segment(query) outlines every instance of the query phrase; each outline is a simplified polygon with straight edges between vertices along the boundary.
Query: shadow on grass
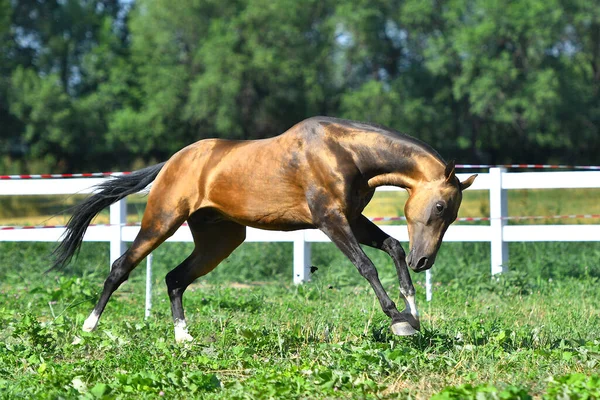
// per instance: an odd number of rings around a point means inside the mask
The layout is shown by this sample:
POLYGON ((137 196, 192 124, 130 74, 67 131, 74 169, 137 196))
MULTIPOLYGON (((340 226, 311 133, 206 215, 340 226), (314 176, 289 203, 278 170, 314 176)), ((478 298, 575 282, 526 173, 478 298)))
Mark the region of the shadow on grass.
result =
POLYGON ((262 299, 256 297, 248 298, 224 298, 207 296, 197 300, 201 305, 223 310, 231 310, 241 312, 246 312, 253 313, 258 311, 263 307, 263 303, 262 299))
POLYGON ((453 349, 459 344, 459 340, 447 334, 434 329, 430 329, 426 327, 421 327, 421 331, 414 335, 403 337, 397 336, 390 332, 390 328, 386 321, 385 325, 382 324, 371 328, 371 341, 382 343, 388 343, 391 341, 403 340, 405 344, 409 345, 413 348, 421 351, 425 350, 448 351, 453 349))

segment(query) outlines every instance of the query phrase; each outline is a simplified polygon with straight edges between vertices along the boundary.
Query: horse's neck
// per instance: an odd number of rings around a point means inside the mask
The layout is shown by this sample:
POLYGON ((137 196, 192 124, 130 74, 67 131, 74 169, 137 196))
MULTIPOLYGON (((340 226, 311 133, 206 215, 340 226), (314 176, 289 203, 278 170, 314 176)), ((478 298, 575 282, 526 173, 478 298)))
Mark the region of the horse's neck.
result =
POLYGON ((399 140, 391 140, 386 138, 379 141, 380 146, 369 146, 368 151, 373 157, 360 157, 359 167, 368 180, 368 185, 373 188, 386 185, 410 189, 422 182, 430 181, 443 178, 445 165, 436 155, 412 143, 399 140))

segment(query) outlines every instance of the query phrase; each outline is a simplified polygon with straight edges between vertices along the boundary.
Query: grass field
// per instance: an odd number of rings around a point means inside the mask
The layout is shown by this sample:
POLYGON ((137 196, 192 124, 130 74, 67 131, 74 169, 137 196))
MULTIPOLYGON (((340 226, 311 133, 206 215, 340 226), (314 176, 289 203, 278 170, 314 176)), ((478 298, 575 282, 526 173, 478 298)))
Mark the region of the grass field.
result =
MULTIPOLYGON (((0 247, 0 398, 192 398, 213 399, 293 398, 512 399, 540 398, 551 399, 600 398, 600 245, 596 243, 545 243, 511 244, 511 272, 496 280, 489 277, 489 245, 450 243, 442 245, 434 271, 434 300, 424 302, 423 274, 415 274, 423 331, 410 338, 394 337, 370 287, 331 244, 314 244, 313 263, 319 268, 310 283, 297 287, 291 284, 292 249, 290 244, 244 244, 220 267, 191 287, 184 300, 191 333, 196 339, 192 344, 181 346, 174 344, 169 306, 163 281, 164 274, 191 250, 188 244, 165 244, 156 251, 152 316, 144 321, 144 273, 140 267, 112 298, 96 332, 87 335, 79 329, 93 306, 107 272, 108 245, 85 242, 79 260, 62 273, 42 274, 48 263, 49 244, 2 243, 0 247)), ((369 250, 385 287, 395 298, 398 288, 393 267, 384 254, 369 250)))

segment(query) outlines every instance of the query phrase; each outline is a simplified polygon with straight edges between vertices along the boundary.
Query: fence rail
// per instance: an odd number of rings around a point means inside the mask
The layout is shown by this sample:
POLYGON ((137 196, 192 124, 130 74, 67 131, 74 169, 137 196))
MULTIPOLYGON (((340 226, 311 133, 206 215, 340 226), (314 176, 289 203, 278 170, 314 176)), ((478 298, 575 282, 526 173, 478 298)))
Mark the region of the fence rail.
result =
MULTIPOLYGON (((508 172, 503 168, 490 168, 488 173, 480 174, 469 190, 489 190, 490 208, 489 225, 451 225, 444 237, 445 242, 489 242, 491 247, 491 273, 496 274, 506 271, 509 259, 508 242, 533 241, 600 241, 600 224, 586 225, 507 225, 508 209, 507 191, 514 189, 551 189, 600 188, 600 171, 538 172, 508 172)), ((12 179, 0 180, 0 196, 89 194, 94 192, 93 187, 107 178, 81 178, 55 179, 12 179)), ((294 255, 293 276, 294 284, 310 280, 310 244, 316 242, 326 242, 330 240, 321 232, 316 230, 307 230, 291 232, 274 232, 248 228, 246 242, 292 242, 294 255)), ((110 241, 110 264, 125 251, 126 242, 132 242, 139 230, 139 226, 126 226, 126 198, 110 206, 110 225, 89 226, 83 241, 110 241)), ((0 241, 39 241, 56 242, 64 232, 64 226, 46 229, 0 230, 0 241)), ((400 241, 408 241, 407 226, 380 226, 383 230, 400 241)), ((167 241, 176 242, 194 242, 188 227, 182 227, 167 241)), ((431 299, 430 275, 427 275, 427 298, 431 299)), ((394 187, 382 187, 377 191, 402 190, 394 187)), ((470 174, 457 174, 462 181, 470 174)), ((589 210, 580 210, 580 213, 589 213, 589 210)))

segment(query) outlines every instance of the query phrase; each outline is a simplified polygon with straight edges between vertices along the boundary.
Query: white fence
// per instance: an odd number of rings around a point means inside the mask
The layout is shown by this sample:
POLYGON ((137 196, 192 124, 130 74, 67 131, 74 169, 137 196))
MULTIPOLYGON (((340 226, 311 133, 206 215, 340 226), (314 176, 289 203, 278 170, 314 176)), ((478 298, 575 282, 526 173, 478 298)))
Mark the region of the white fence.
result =
MULTIPOLYGON (((451 225, 444 237, 444 241, 453 242, 491 242, 491 274, 501 273, 506 270, 508 262, 508 242, 553 241, 600 241, 600 224, 588 225, 507 225, 508 208, 507 191, 511 189, 600 188, 600 171, 548 172, 507 172, 502 168, 490 168, 488 173, 480 174, 473 185, 469 190, 489 190, 490 206, 490 225, 451 225)), ((310 247, 312 242, 326 242, 330 240, 319 230, 307 230, 291 232, 274 232, 248 228, 246 242, 293 242, 294 259, 293 272, 293 282, 300 283, 310 279, 310 247)), ((0 180, 0 195, 20 196, 25 195, 64 195, 93 193, 93 186, 107 178, 74 178, 71 179, 0 180)), ((110 226, 90 226, 87 231, 83 241, 110 241, 110 264, 125 251, 125 243, 133 241, 139 230, 139 226, 126 226, 126 199, 110 206, 110 226)), ((57 228, 14 230, 0 230, 0 241, 43 241, 56 242, 64 232, 64 227, 57 228)), ((408 242, 407 226, 381 226, 383 230, 400 241, 408 242)), ((192 236, 187 227, 182 227, 167 241, 192 242, 192 236)), ((430 276, 427 275, 427 299, 431 298, 430 276)), ((402 190, 394 187, 384 187, 377 190, 402 190)), ((462 181, 471 174, 457 174, 462 181)), ((582 214, 590 211, 581 210, 582 214)))

